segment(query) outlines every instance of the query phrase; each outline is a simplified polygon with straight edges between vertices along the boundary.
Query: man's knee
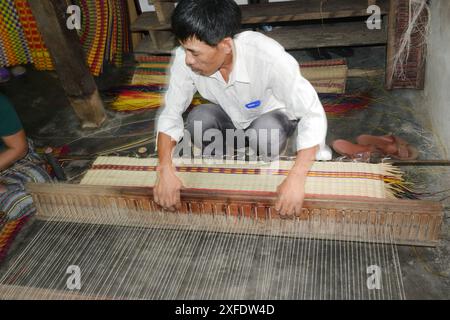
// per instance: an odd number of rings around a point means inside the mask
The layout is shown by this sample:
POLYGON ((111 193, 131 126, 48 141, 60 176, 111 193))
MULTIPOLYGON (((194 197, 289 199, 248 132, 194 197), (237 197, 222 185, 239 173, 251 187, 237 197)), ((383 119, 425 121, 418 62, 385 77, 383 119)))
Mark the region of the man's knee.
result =
POLYGON ((270 158, 278 157, 283 152, 286 147, 289 136, 295 131, 296 121, 289 120, 287 115, 280 111, 273 111, 260 117, 253 122, 247 131, 247 135, 249 139, 249 146, 260 156, 270 158))
POLYGON ((277 110, 270 112, 262 115, 251 123, 250 128, 261 129, 278 129, 284 134, 288 135, 292 133, 293 121, 289 119, 289 118, 284 112, 277 110))
POLYGON ((257 155, 261 157, 266 158, 272 159, 278 157, 284 150, 286 146, 287 142, 287 135, 281 134, 279 128, 269 129, 264 128, 259 130, 251 128, 246 131, 246 136, 248 139, 248 144, 250 149, 257 155))
POLYGON ((216 124, 213 105, 207 104, 203 105, 201 105, 193 108, 193 110, 189 112, 187 119, 187 127, 193 127, 195 123, 196 122, 200 122, 204 125, 212 125, 216 124))
POLYGON ((213 104, 204 104, 196 107, 189 113, 187 118, 186 125, 187 130, 192 134, 194 133, 194 128, 201 126, 202 132, 203 132, 209 129, 217 129, 221 130, 224 125, 232 126, 231 121, 226 114, 221 108, 220 106, 213 104))

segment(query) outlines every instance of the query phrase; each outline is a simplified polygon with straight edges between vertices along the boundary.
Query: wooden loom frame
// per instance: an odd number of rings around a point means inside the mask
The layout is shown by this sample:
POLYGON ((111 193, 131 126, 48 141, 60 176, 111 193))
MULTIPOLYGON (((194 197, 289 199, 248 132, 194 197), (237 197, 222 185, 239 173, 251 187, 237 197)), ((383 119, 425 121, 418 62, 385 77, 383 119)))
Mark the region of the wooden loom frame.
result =
MULTIPOLYGON (((298 235, 299 229, 284 228, 290 221, 294 221, 294 217, 287 219, 279 216, 274 209, 275 195, 258 195, 240 192, 226 192, 195 190, 182 190, 181 195, 182 209, 176 213, 162 212, 159 206, 152 200, 153 192, 152 188, 58 184, 31 184, 27 186, 38 209, 37 218, 43 220, 53 220, 71 222, 79 222, 77 216, 90 223, 100 223, 98 215, 83 208, 104 208, 107 217, 112 210, 127 210, 125 225, 171 228, 183 228, 203 230, 218 232, 223 231, 220 222, 234 222, 233 232, 239 233, 243 232, 257 234, 312 237, 318 239, 387 243, 420 246, 434 246, 438 244, 443 217, 442 204, 429 201, 352 198, 342 199, 323 198, 305 199, 301 215, 295 217, 296 223, 303 223, 302 234, 298 235), (192 225, 192 218, 200 221, 200 225, 192 225), (253 221, 253 228, 248 228, 248 220, 253 221)), ((111 219, 102 216, 101 223, 108 224, 124 224, 112 215, 111 219)))
MULTIPOLYGON (((82 216, 82 223, 128 226, 172 228, 188 228, 192 230, 204 230, 204 225, 196 226, 192 224, 187 225, 185 217, 200 217, 196 221, 203 220, 217 222, 214 228, 208 227, 207 231, 225 232, 221 228, 220 221, 236 222, 232 229, 227 228, 226 232, 244 232, 269 235, 296 236, 308 236, 314 239, 324 239, 399 244, 408 245, 433 246, 437 245, 443 216, 442 207, 439 203, 427 201, 371 199, 306 199, 302 213, 294 218, 296 223, 307 222, 310 234, 298 234, 298 228, 294 234, 289 234, 287 228, 277 233, 278 227, 284 226, 294 219, 282 219, 273 209, 275 195, 253 195, 249 193, 185 190, 181 191, 182 208, 178 214, 162 213, 152 200, 153 188, 59 184, 44 184, 32 183, 27 185, 27 189, 31 192, 38 210, 36 219, 63 222, 81 222, 77 217, 82 216), (388 225, 387 231, 392 231, 393 238, 370 238, 380 232, 386 231, 382 225, 388 225), (115 219, 113 211, 126 209, 126 217, 122 221, 115 219), (354 224, 367 226, 367 233, 356 233, 349 221, 354 224), (111 219, 99 219, 99 213, 85 208, 98 208, 107 216, 112 212, 111 219), (256 219, 256 228, 250 229, 243 227, 248 218, 254 223, 256 219), (337 222, 332 229, 327 228, 327 222, 337 222), (156 219, 163 216, 162 220, 156 219)), ((84 300, 88 299, 111 300, 108 296, 93 296, 60 290, 55 290, 6 284, 0 284, 0 296, 16 299, 31 297, 38 299, 67 299, 84 300)), ((123 299, 127 298, 118 296, 113 299, 123 299)))

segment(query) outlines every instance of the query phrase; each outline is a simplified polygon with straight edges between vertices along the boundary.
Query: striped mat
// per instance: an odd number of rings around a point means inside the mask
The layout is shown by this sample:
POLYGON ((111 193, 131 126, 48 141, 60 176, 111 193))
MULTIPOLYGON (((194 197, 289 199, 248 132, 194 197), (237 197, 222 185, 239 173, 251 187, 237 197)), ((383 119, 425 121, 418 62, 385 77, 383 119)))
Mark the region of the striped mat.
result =
POLYGON ((81 42, 86 53, 87 63, 93 75, 97 76, 101 74, 103 70, 104 63, 108 61, 117 66, 122 66, 123 54, 129 51, 130 45, 128 27, 129 26, 127 1, 123 0, 100 0, 96 1, 84 0, 75 0, 74 2, 81 7, 82 15, 82 27, 79 33, 81 42))
MULTIPOLYGON (((130 85, 121 86, 109 90, 108 94, 114 97, 110 106, 114 110, 122 112, 127 112, 158 108, 162 105, 166 88, 167 80, 167 70, 169 66, 171 57, 167 56, 143 56, 141 62, 136 67, 130 85)), ((204 103, 208 103, 198 93, 193 97, 192 105, 198 105, 204 103)))
POLYGON ((318 93, 339 93, 341 94, 345 92, 348 69, 347 64, 345 59, 336 59, 332 60, 321 60, 302 63, 300 65, 300 69, 302 74, 312 85, 318 93))
MULTIPOLYGON (((110 89, 107 94, 114 97, 110 105, 113 110, 123 112, 127 112, 158 108, 163 104, 163 98, 168 79, 167 78, 167 72, 170 62, 171 57, 167 56, 147 56, 139 56, 137 60, 138 64, 135 68, 130 84, 110 89)), ((350 111, 364 108, 368 106, 371 100, 367 94, 344 94, 348 68, 345 59, 337 59, 333 60, 325 60, 302 63, 300 66, 302 74, 310 81, 317 91, 327 114, 333 116, 340 116, 350 111)), ((197 94, 192 101, 193 106, 207 102, 197 94)))
POLYGON ((30 216, 25 216, 21 218, 14 220, 8 221, 1 217, 1 211, 0 214, 0 264, 5 257, 10 247, 16 236, 20 231, 24 225, 30 218, 30 216))
MULTIPOLYGON (((331 60, 323 60, 300 63, 300 69, 302 74, 313 86, 318 93, 343 93, 345 92, 348 69, 347 64, 345 59, 335 59, 331 60)), ((136 68, 132 81, 132 84, 167 84, 167 71, 170 61, 170 57, 149 57, 139 57, 138 60, 139 64, 136 68)))
POLYGON ((37 70, 53 70, 53 64, 49 53, 47 49, 40 33, 37 26, 36 21, 33 15, 30 7, 27 0, 15 0, 15 5, 19 15, 19 19, 28 44, 29 49, 31 53, 32 59, 34 65, 37 70))
MULTIPOLYGON (((316 162, 309 173, 306 182, 306 194, 310 197, 325 197, 353 198, 358 197, 367 198, 390 199, 396 198, 397 191, 404 183, 401 172, 396 168, 388 164, 378 164, 335 162, 316 162)), ((293 161, 283 161, 270 163, 263 163, 236 161, 227 161, 211 163, 188 163, 176 158, 175 163, 178 175, 186 188, 205 190, 233 191, 237 190, 254 194, 272 194, 276 192, 276 188, 285 178, 293 165, 293 161)), ((158 160, 153 158, 145 159, 122 157, 98 157, 82 179, 81 184, 92 185, 117 186, 149 187, 154 185, 157 177, 156 168, 158 160)))

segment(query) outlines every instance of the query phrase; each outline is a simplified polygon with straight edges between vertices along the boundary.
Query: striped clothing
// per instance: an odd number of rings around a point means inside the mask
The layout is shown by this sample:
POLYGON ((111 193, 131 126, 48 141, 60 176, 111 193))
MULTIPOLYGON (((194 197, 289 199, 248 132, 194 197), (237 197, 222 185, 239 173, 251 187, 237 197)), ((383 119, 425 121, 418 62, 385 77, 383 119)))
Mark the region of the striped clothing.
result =
POLYGON ((18 161, 9 168, 0 173, 0 184, 4 185, 7 191, 0 194, 0 261, 5 254, 7 249, 15 235, 26 220, 36 212, 31 195, 26 192, 25 188, 25 184, 29 182, 47 182, 52 179, 44 168, 42 159, 35 153, 32 142, 29 139, 29 151, 26 157, 18 161))

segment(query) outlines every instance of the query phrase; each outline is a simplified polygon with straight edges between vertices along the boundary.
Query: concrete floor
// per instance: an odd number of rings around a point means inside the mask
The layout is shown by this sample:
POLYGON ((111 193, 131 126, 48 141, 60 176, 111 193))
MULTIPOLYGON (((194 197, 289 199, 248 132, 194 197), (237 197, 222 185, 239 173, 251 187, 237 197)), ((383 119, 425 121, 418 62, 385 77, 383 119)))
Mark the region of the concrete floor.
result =
MULTIPOLYGON (((64 95, 54 72, 37 72, 29 68, 26 76, 14 79, 5 84, 0 85, 0 91, 8 96, 14 103, 27 131, 28 136, 32 138, 38 146, 55 146, 68 145, 73 155, 88 156, 131 141, 135 141, 153 135, 155 111, 147 111, 135 114, 118 114, 109 110, 107 120, 100 130, 82 131, 77 120, 64 95)), ((348 92, 370 92, 374 100, 368 109, 351 112, 340 118, 329 118, 329 126, 328 143, 338 138, 352 139, 361 133, 378 134, 386 134, 391 132, 405 138, 420 150, 420 159, 442 159, 442 150, 428 119, 426 106, 416 105, 421 92, 413 90, 397 90, 388 92, 383 89, 383 78, 370 79, 354 78, 348 80, 348 92)), ((405 287, 406 297, 410 299, 450 299, 450 256, 449 199, 444 199, 450 192, 448 191, 428 198, 437 201, 441 200, 446 209, 441 243, 435 248, 422 248, 400 247, 399 253, 405 287)), ((407 178, 414 181, 418 191, 431 193, 450 189, 450 171, 448 167, 404 167, 407 178)), ((348 59, 350 68, 384 68, 384 47, 372 47, 370 48, 355 48, 355 55, 348 59)), ((97 79, 99 89, 104 90, 115 84, 119 84, 132 75, 132 62, 130 58, 124 68, 107 67, 103 76, 97 79)), ((76 179, 86 168, 90 160, 78 160, 67 165, 66 169, 69 177, 76 179)), ((291 53, 300 61, 312 60, 304 51, 291 53)), ((149 150, 153 150, 154 145, 148 144, 149 150)))

